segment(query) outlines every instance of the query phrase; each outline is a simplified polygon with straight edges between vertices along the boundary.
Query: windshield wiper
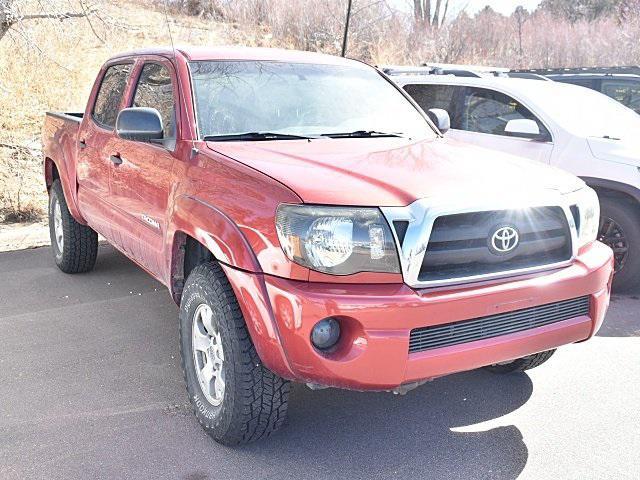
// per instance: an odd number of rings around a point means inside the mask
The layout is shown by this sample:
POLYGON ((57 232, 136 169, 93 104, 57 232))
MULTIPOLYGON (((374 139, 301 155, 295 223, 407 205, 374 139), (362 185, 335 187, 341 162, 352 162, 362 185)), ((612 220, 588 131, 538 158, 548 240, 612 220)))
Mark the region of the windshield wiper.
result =
POLYGON ((256 141, 279 140, 294 140, 303 139, 308 140, 319 137, 315 136, 307 136, 283 133, 271 132, 247 132, 245 133, 218 135, 208 135, 203 138, 204 141, 256 141))
POLYGON ((372 130, 356 130, 358 131, 347 132, 327 133, 321 135, 324 136, 334 138, 360 138, 383 137, 402 137, 402 134, 398 132, 384 132, 372 130))

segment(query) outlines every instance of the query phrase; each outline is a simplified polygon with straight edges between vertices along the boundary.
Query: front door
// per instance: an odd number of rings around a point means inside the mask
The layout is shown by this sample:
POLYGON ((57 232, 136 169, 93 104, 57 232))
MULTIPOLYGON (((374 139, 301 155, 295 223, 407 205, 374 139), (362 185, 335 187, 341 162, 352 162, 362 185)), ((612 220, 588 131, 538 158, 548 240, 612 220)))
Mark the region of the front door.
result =
POLYGON ((524 106, 508 95, 489 89, 474 87, 463 87, 465 92, 460 101, 459 108, 450 134, 452 138, 486 148, 498 150, 507 153, 546 163, 550 162, 553 145, 550 133, 542 122, 524 106), (541 135, 536 139, 521 137, 505 132, 505 128, 508 122, 515 119, 527 119, 534 120, 538 125, 541 135))
POLYGON ((521 103, 507 95, 490 89, 460 85, 434 84, 424 84, 419 83, 404 85, 405 91, 426 111, 432 108, 446 109, 451 118, 451 128, 446 135, 457 140, 482 147, 496 150, 542 162, 549 163, 553 147, 551 136, 544 124, 521 103), (539 140, 508 135, 504 129, 509 120, 523 118, 535 120, 542 134, 539 140))
POLYGON ((111 167, 111 197, 115 207, 120 235, 118 243, 126 253, 151 273, 160 279, 164 274, 164 242, 167 224, 168 201, 172 183, 172 172, 175 159, 174 150, 176 145, 175 110, 174 94, 176 82, 173 66, 165 60, 152 58, 140 63, 136 69, 137 82, 131 93, 131 98, 127 106, 155 108, 159 112, 163 122, 164 138, 156 143, 140 142, 118 139, 110 153, 120 160, 111 167))

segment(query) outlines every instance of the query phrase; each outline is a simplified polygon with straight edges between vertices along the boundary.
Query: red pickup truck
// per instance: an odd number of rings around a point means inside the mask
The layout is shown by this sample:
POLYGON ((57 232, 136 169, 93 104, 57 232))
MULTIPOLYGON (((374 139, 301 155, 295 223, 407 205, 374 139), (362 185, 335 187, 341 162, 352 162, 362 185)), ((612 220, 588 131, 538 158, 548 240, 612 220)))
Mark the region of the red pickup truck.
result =
POLYGON ((179 306, 180 343, 186 386, 198 420, 212 437, 225 444, 240 444, 271 434, 285 421, 291 379, 315 388, 335 387, 403 393, 432 378, 481 367, 502 373, 526 370, 547 361, 557 346, 589 339, 599 329, 608 306, 612 273, 612 250, 595 240, 600 210, 595 193, 574 176, 542 165, 455 142, 445 137, 448 117, 442 110, 425 113, 377 69, 356 61, 312 53, 262 49, 190 48, 135 51, 111 58, 99 72, 84 113, 48 113, 44 127, 44 172, 50 197, 49 218, 55 264, 65 273, 87 272, 95 266, 98 233, 163 284, 179 306))

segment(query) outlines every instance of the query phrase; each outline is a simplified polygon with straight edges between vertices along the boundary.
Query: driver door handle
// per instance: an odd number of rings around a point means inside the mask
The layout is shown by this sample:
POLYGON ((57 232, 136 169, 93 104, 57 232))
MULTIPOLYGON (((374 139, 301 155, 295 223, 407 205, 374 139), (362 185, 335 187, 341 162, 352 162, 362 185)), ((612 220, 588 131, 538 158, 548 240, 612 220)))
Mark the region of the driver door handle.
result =
POLYGON ((123 160, 119 153, 114 155, 111 155, 109 158, 111 162, 115 165, 121 165, 123 162, 123 160))

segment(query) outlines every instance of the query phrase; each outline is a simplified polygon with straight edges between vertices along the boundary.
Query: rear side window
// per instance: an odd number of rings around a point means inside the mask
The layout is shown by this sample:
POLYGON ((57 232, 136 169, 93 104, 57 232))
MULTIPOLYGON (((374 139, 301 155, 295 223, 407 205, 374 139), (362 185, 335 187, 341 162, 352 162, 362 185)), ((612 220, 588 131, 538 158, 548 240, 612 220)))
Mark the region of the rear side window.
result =
POLYGON ((537 123, 541 134, 550 141, 550 134, 543 124, 526 108, 514 99, 502 93, 482 88, 467 87, 462 108, 459 128, 463 130, 481 133, 507 136, 505 129, 506 125, 510 120, 519 119, 531 119, 537 123))
POLYGON ((628 81, 604 80, 602 82, 602 93, 616 100, 626 106, 632 109, 638 113, 640 113, 640 82, 637 83, 628 81))
POLYGON ((563 83, 567 83, 588 88, 592 89, 596 89, 596 87, 593 80, 587 79, 564 78, 562 77, 550 77, 555 81, 563 83))
POLYGON ((105 73, 97 95, 93 110, 93 117, 95 121, 104 126, 111 128, 115 126, 116 120, 129 75, 132 69, 132 64, 120 64, 109 67, 105 73))
POLYGON ((149 63, 144 65, 135 92, 133 103, 133 107, 145 107, 157 109, 162 119, 165 139, 170 139, 175 137, 175 113, 173 90, 170 72, 166 66, 158 63, 149 63))

